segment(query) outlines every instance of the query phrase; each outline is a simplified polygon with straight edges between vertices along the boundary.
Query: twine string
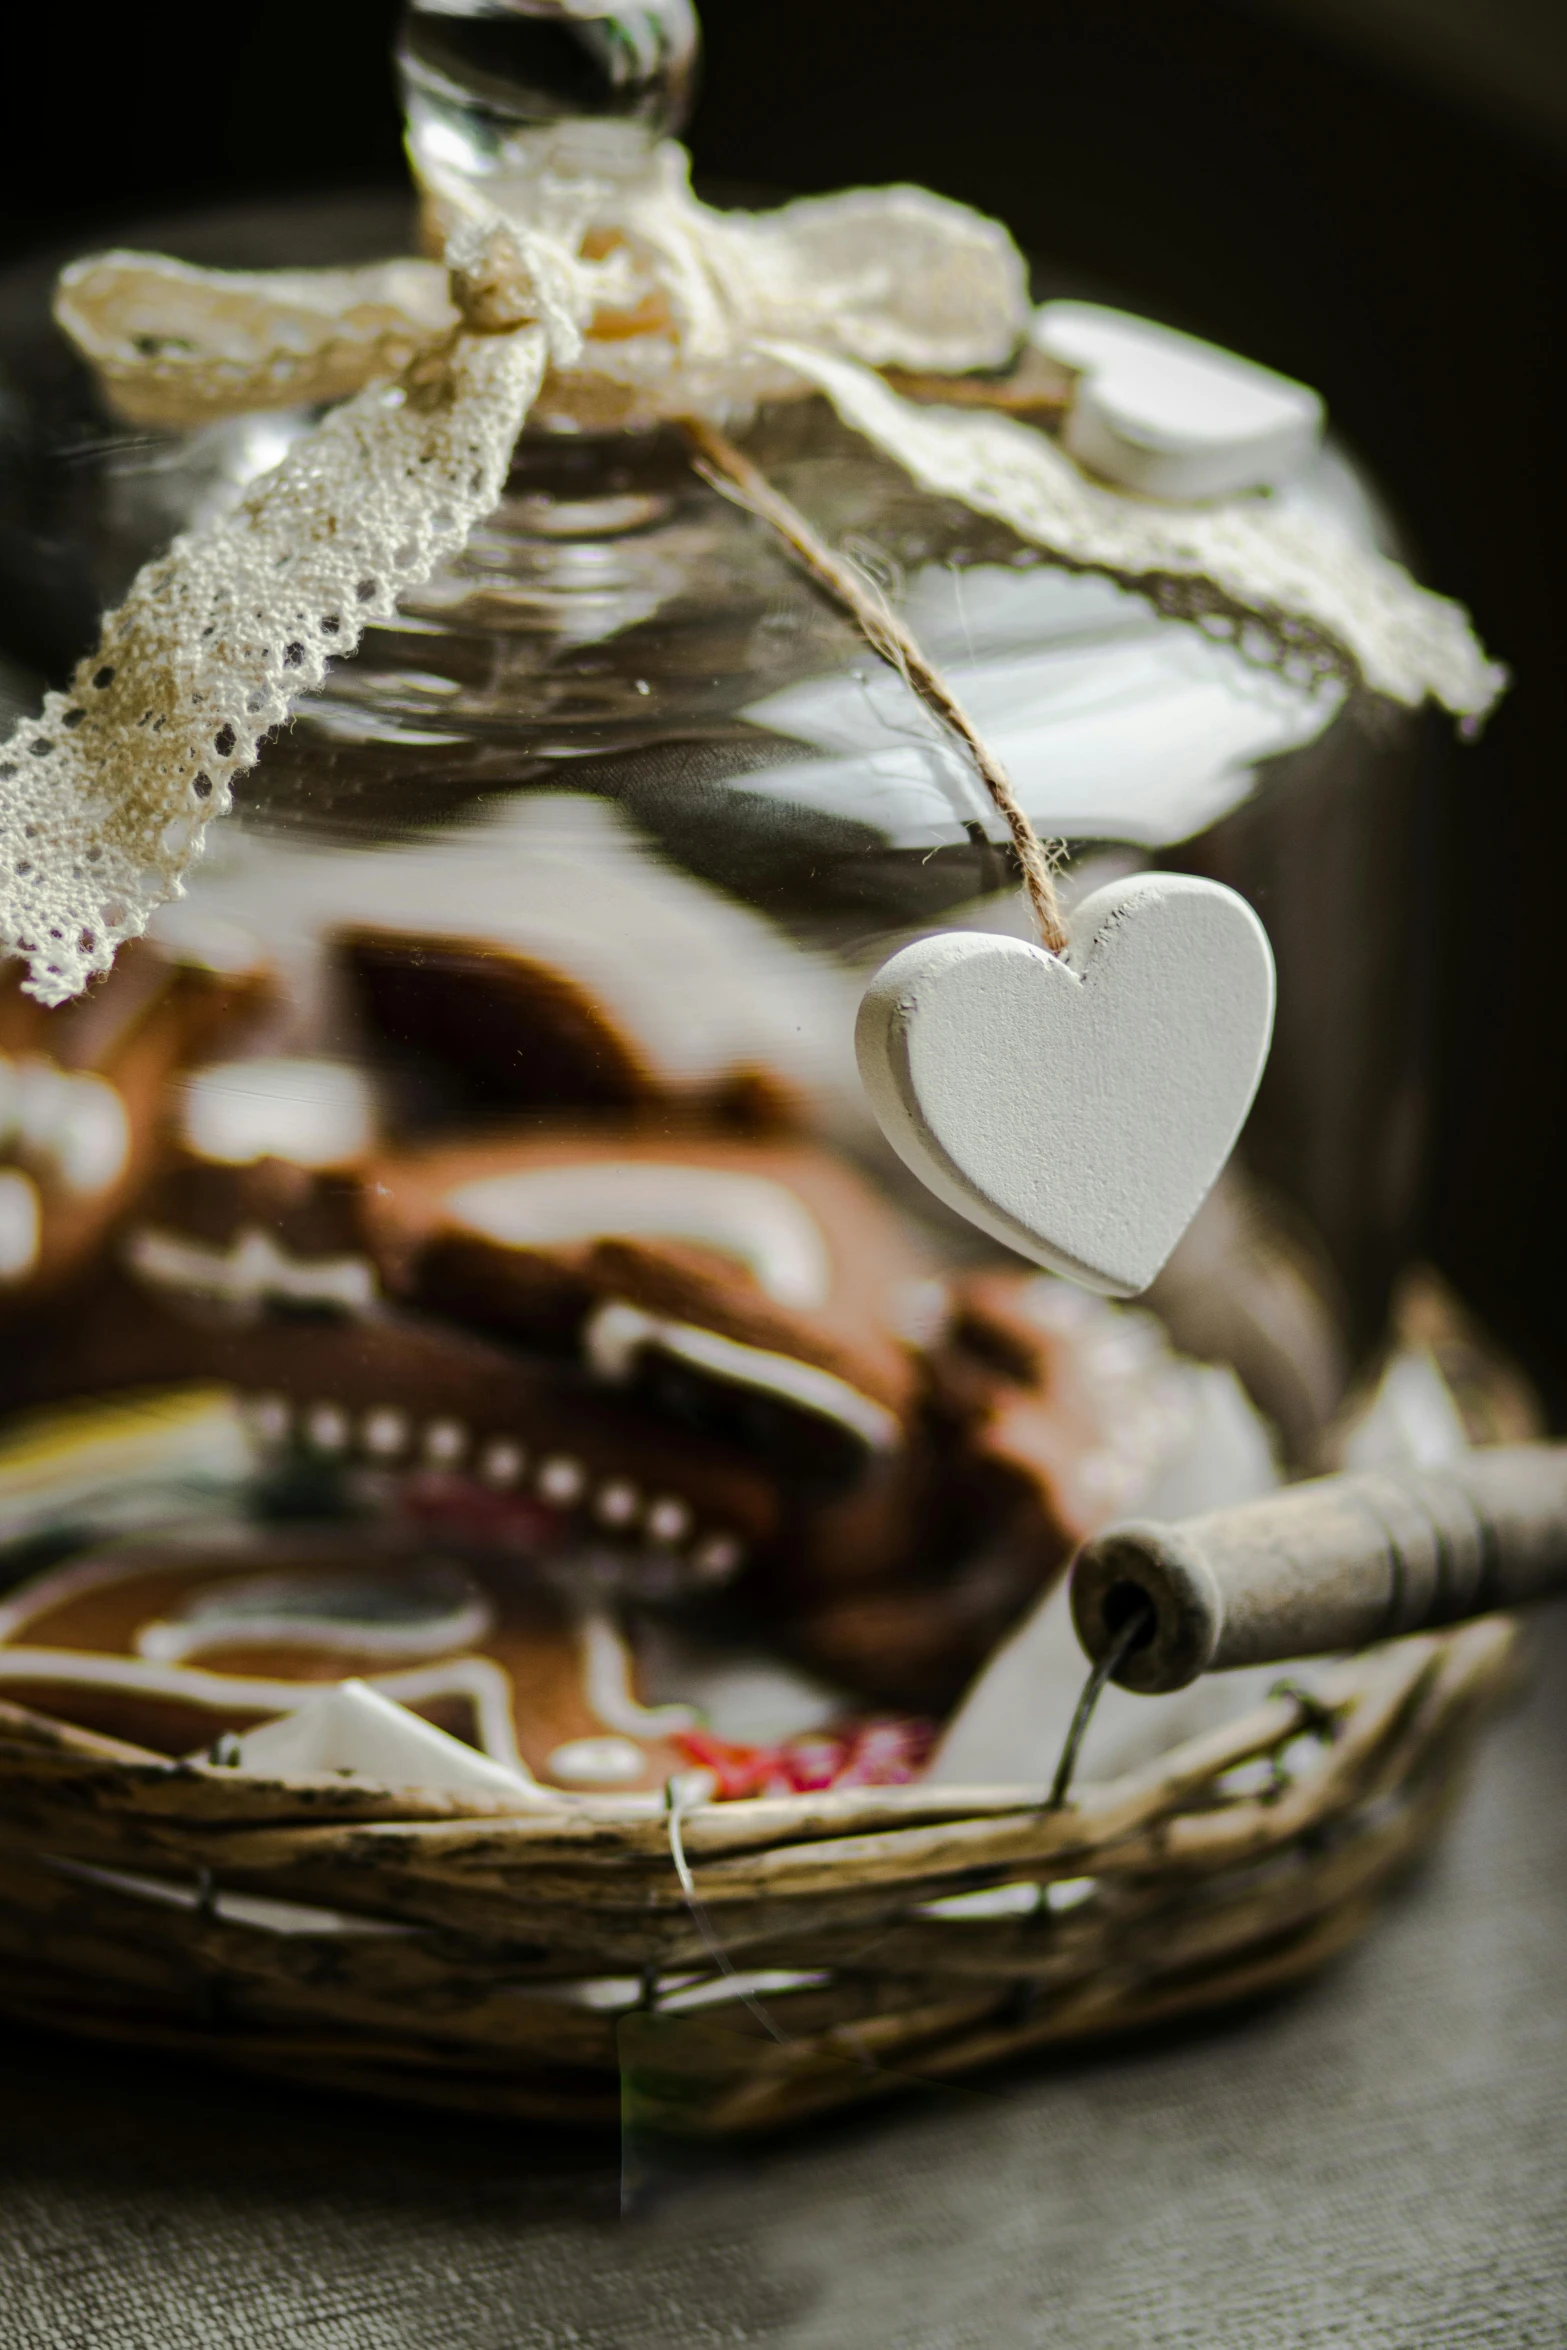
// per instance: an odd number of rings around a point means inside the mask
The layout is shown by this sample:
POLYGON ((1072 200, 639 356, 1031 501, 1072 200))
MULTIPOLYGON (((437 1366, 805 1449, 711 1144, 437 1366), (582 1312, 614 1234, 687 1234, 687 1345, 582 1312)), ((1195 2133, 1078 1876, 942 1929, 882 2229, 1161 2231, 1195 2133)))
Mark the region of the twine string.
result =
POLYGON ((705 420, 690 418, 682 424, 696 471, 711 487, 770 526, 810 576, 854 622, 877 655, 894 668, 970 760, 1006 824, 1043 947, 1055 954, 1063 953, 1069 941, 1053 870, 1060 846, 1041 843, 1001 761, 985 741, 959 699, 914 636, 862 573, 825 543, 806 518, 726 435, 705 420))

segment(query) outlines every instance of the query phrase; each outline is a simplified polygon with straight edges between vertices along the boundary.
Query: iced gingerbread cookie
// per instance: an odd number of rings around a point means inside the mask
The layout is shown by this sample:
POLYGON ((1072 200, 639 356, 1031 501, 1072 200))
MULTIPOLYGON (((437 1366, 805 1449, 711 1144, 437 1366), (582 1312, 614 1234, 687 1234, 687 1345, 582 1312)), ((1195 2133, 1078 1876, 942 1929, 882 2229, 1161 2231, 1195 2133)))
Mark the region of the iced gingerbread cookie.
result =
POLYGON ((83 999, 50 1011, 22 992, 23 967, 9 963, 0 974, 0 1325, 32 1310, 88 1271, 114 1225, 145 1185, 161 1153, 169 1089, 179 1073, 266 1004, 270 985, 260 968, 227 973, 171 961, 140 941, 123 949, 112 972, 83 999))
POLYGON ((360 1198, 372 1252, 390 1291, 411 1306, 572 1362, 600 1386, 731 1441, 818 1487, 854 1485, 875 1459, 903 1449, 917 1400, 918 1374, 901 1326, 928 1265, 904 1223, 845 1166, 804 1143, 741 1140, 698 1129, 670 1136, 631 1129, 553 1126, 532 1137, 454 1145, 377 1160, 366 1169, 360 1198))
POLYGON ((690 1707, 641 1704, 630 1650, 608 1612, 578 1603, 542 1577, 474 1569, 414 1548, 370 1541, 350 1528, 258 1537, 244 1544, 131 1545, 43 1574, 0 1606, 0 1696, 129 1742, 173 1755, 214 1748, 305 1706, 322 1690, 358 1680, 502 1766, 564 1791, 659 1787, 684 1761, 670 1739, 697 1721, 690 1707))
POLYGON ((637 1112, 657 1108, 693 1120, 746 1130, 796 1124, 802 1111, 797 1089, 760 1064, 716 1071, 675 1066, 649 1029, 627 1015, 639 989, 631 972, 605 974, 599 983, 544 956, 472 935, 426 935, 366 926, 337 933, 331 943, 373 1055, 413 1067, 426 1115, 462 1123, 499 1115, 637 1112))

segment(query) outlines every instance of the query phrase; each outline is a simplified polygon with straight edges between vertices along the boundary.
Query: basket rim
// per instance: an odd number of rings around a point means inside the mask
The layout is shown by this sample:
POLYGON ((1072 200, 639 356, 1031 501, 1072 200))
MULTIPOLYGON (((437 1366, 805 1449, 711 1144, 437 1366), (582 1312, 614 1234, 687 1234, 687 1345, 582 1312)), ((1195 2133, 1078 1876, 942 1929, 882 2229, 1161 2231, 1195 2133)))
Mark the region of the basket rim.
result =
POLYGON ((1318 1692, 1284 1690, 1135 1775, 1080 1791, 1054 1813, 1043 1789, 870 1789, 659 1810, 596 1797, 523 1813, 467 1796, 431 1799, 339 1778, 281 1781, 158 1757, 0 1702, 0 2011, 30 2026, 140 2043, 311 2084, 532 2120, 613 2120, 623 2094, 652 2099, 660 2123, 726 2138, 772 2128, 900 2085, 1227 2005, 1311 1974, 1371 1922, 1381 1893, 1429 1842, 1454 1800, 1481 1720, 1515 1681, 1516 1622, 1495 1617, 1393 1642, 1321 1671, 1318 1692), (691 2113, 684 2090, 662 2111, 659 2063, 624 2071, 620 2032, 691 1981, 721 1986, 707 2005, 733 2062, 691 2113), (987 1911, 949 1897, 1001 1887, 1033 1898, 987 1911), (734 2038, 737 2003, 768 2029, 734 2038))
MULTIPOLYGON (((1026 1782, 973 1787, 914 1784, 681 1803, 681 1835, 694 1855, 755 1854, 820 1838, 844 1841, 923 1828, 937 1830, 1031 1820, 1037 1831, 1053 1818, 1062 1850, 1116 1839, 1196 1788, 1279 1743, 1282 1734, 1338 1720, 1366 1701, 1410 1687, 1446 1658, 1477 1672, 1501 1668, 1517 1639, 1515 1618, 1495 1614, 1463 1625, 1377 1644, 1321 1670, 1310 1694, 1282 1687, 1232 1721, 1177 1743, 1142 1768, 1108 1781, 1082 1781, 1052 1813, 1049 1785, 1026 1782)), ((0 1696, 0 1775, 14 1783, 89 1772, 103 1794, 181 1789, 198 1798, 201 1813, 211 1824, 384 1828, 488 1828, 512 1842, 575 1849, 583 1859, 667 1853, 668 1792, 605 1795, 550 1792, 548 1801, 396 1787, 352 1773, 274 1777, 201 1761, 174 1759, 83 1729, 0 1696)))

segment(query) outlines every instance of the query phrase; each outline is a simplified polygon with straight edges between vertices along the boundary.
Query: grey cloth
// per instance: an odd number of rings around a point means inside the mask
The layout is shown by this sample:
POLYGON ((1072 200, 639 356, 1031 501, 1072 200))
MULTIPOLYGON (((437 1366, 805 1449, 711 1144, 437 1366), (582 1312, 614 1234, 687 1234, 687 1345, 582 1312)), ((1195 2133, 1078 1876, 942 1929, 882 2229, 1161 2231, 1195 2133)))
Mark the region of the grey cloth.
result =
POLYGON ((1541 1621, 1533 1693, 1490 1737, 1474 1786, 1441 1852, 1392 1903, 1368 1941, 1303 1992, 1210 2027, 987 2077, 971 2091, 910 2100, 666 2182, 637 2217, 618 2217, 618 2155, 600 2142, 350 2105, 18 2036, 0 2040, 0 2339, 5 2350, 691 2350, 758 2344, 796 2350, 1414 2350, 1558 2350, 1567 2323, 1567 1616, 1541 1621))

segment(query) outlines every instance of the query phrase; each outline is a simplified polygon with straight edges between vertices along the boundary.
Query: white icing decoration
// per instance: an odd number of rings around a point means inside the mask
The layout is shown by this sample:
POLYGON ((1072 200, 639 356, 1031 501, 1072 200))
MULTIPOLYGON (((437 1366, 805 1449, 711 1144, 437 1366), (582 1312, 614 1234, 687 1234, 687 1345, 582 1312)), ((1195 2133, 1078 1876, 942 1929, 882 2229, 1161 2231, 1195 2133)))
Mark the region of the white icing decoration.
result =
POLYGON ((493 1626, 494 1610, 473 1580, 459 1569, 444 1566, 418 1575, 345 1571, 336 1576, 315 1571, 232 1576, 198 1593, 180 1616, 142 1626, 135 1639, 136 1652, 151 1661, 174 1665, 217 1647, 287 1646, 337 1654, 375 1653, 389 1660, 432 1658, 479 1645, 493 1626))
POLYGON ((95 1074, 67 1072, 48 1060, 30 1058, 14 1063, 0 1055, 0 1137, 32 1161, 40 1174, 79 1195, 90 1196, 110 1188, 123 1174, 131 1151, 129 1126, 122 1098, 108 1082, 95 1074))
POLYGON ((53 1139, 53 1150, 64 1186, 80 1195, 95 1195, 112 1187, 125 1171, 130 1151, 130 1131, 124 1104, 117 1090, 101 1077, 83 1073, 69 1080, 71 1091, 53 1139))
POLYGON ((378 1407, 365 1414, 361 1424, 361 1434, 364 1447, 371 1455, 381 1458, 395 1457, 405 1449, 409 1440, 410 1430, 407 1414, 393 1407, 378 1407))
POLYGON ((314 1059, 259 1059, 210 1065, 185 1080, 181 1108, 182 1141, 197 1156, 223 1164, 247 1164, 268 1156, 312 1169, 339 1166, 360 1158, 376 1139, 375 1098, 367 1075, 352 1064, 314 1059))
POLYGON ((613 1736, 581 1738, 564 1742, 550 1753, 545 1766, 548 1778, 586 1787, 625 1786, 643 1777, 649 1762, 644 1750, 628 1738, 613 1736))
POLYGON ((608 1731, 632 1737, 655 1737, 694 1727, 698 1718, 692 1707, 677 1702, 646 1707, 633 1695, 630 1653, 616 1624, 601 1608, 587 1607, 578 1618, 578 1637, 584 1670, 584 1693, 589 1707, 608 1731))
POLYGON ((456 1188, 445 1200, 446 1211, 456 1220, 506 1246, 534 1249, 584 1243, 605 1236, 682 1241, 714 1250, 743 1263, 764 1291, 782 1304, 807 1309, 821 1306, 830 1294, 831 1272, 826 1245, 818 1225, 796 1195, 769 1178, 724 1169, 645 1162, 578 1162, 481 1178, 456 1188))
POLYGON ((1227 1159, 1266 1061, 1275 998, 1272 954, 1260 922, 1235 892, 1183 875, 1143 874, 1110 885, 1085 900, 1070 917, 1071 948, 1062 960, 1020 940, 959 932, 921 941, 892 958, 867 989, 856 1037, 862 1074, 876 1114, 891 1145, 936 1195, 1005 1244, 1072 1279, 1113 1296, 1139 1293, 1156 1275, 1227 1159))
POLYGON ((53 1062, 29 1057, 15 1064, 11 1092, 11 1116, 16 1146, 40 1158, 53 1156, 55 1138, 68 1116, 72 1079, 53 1062))
POLYGON ((874 1452, 895 1449, 901 1438, 899 1423, 889 1411, 833 1374, 791 1356, 752 1346, 700 1327, 656 1316, 624 1301, 610 1300, 596 1309, 584 1333, 584 1348, 597 1375, 613 1384, 628 1381, 642 1353, 653 1348, 728 1384, 756 1388, 847 1429, 874 1452))
POLYGON ((230 1307, 241 1319, 255 1318, 269 1302, 327 1306, 349 1315, 366 1314, 376 1301, 377 1283, 373 1265, 364 1258, 294 1258, 261 1228, 249 1227, 237 1234, 226 1248, 214 1247, 162 1229, 145 1226, 132 1233, 126 1245, 126 1261, 133 1274, 151 1286, 230 1307))
POLYGON ((583 1496, 587 1481, 586 1469, 581 1461, 571 1456, 555 1454, 541 1463, 536 1480, 537 1489, 541 1497, 553 1507, 567 1509, 576 1505, 583 1496))
POLYGON ((1204 500, 1278 485, 1306 464, 1320 441, 1324 424, 1323 402, 1310 388, 1202 340, 1098 304, 1055 300, 1037 313, 1032 339, 1049 356, 1081 373, 1062 438, 1069 453, 1090 472, 1137 493, 1171 500, 1204 500))
POLYGON ((350 1424, 346 1412, 334 1404, 320 1404, 310 1410, 306 1424, 307 1441, 317 1450, 328 1453, 346 1451, 350 1435, 350 1424))

